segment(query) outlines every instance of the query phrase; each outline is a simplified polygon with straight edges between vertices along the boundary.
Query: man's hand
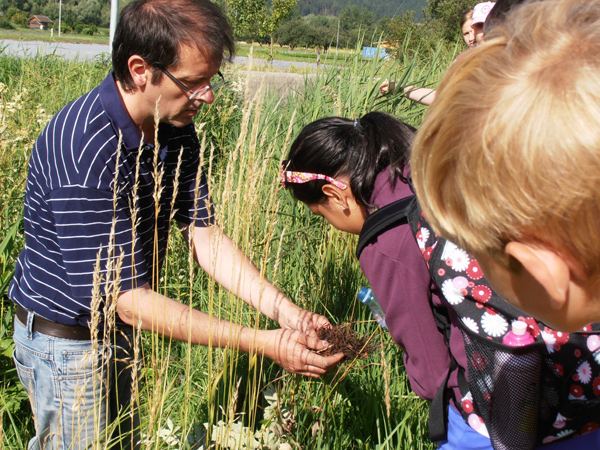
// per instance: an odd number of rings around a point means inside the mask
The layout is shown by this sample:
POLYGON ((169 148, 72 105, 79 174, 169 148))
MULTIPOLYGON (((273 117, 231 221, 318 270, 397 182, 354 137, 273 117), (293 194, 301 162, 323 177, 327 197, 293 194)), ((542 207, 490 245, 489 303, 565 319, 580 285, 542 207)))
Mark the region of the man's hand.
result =
POLYGON ((297 330, 311 336, 317 337, 316 330, 324 326, 331 326, 329 320, 323 316, 303 309, 286 299, 286 302, 280 305, 278 317, 278 322, 283 329, 297 330))
POLYGON ((314 336, 309 336, 297 330, 286 329, 266 330, 265 333, 266 342, 264 346, 264 355, 271 359, 289 372, 315 378, 324 374, 335 366, 343 357, 342 353, 330 356, 322 356, 311 350, 321 350, 327 348, 328 343, 319 339, 314 336))

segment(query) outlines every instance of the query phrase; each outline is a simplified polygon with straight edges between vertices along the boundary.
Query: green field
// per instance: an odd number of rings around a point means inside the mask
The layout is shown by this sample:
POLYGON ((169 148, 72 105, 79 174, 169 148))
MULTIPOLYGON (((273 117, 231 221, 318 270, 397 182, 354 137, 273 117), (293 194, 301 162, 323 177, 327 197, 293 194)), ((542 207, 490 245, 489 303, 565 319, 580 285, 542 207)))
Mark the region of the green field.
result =
MULTIPOLYGON (((46 31, 22 29, 12 31, 0 30, 0 40, 11 40, 79 43, 102 44, 109 44, 109 30, 104 28, 100 28, 97 33, 91 36, 82 34, 70 33, 62 33, 59 38, 56 31, 52 36, 50 31, 46 31)), ((292 51, 288 47, 275 44, 273 50, 273 59, 278 60, 316 63, 318 56, 316 49, 306 48, 296 48, 292 51)), ((236 46, 236 55, 248 57, 251 53, 255 58, 270 60, 271 56, 270 46, 265 44, 251 43, 238 43, 236 46)), ((325 64, 333 60, 338 59, 344 61, 350 55, 355 53, 356 49, 339 49, 331 48, 326 52, 322 52, 320 56, 321 62, 325 64)))
POLYGON ((58 31, 56 29, 53 34, 47 30, 41 30, 19 29, 12 31, 0 30, 0 40, 8 39, 15 40, 53 42, 85 43, 104 44, 108 44, 109 40, 109 30, 105 28, 100 28, 96 34, 92 35, 88 35, 72 33, 61 33, 60 38, 58 35, 58 31))
MULTIPOLYGON (((304 86, 283 97, 266 88, 248 99, 244 73, 229 67, 227 75, 232 80, 212 105, 207 105, 196 119, 201 139, 205 139, 205 169, 208 174, 219 223, 270 280, 300 306, 326 315, 333 324, 349 323, 358 334, 370 336, 379 347, 368 359, 343 363, 338 370, 316 381, 286 373, 267 359, 234 351, 196 347, 143 333, 139 345, 142 362, 140 402, 145 449, 188 448, 203 441, 207 429, 217 448, 278 449, 284 443, 295 449, 435 449, 427 437, 428 404, 410 391, 402 363, 402 352, 354 298, 360 286, 366 283, 354 255, 355 238, 332 228, 282 191, 278 178, 278 165, 293 138, 307 122, 333 114, 354 118, 374 109, 388 112, 418 127, 425 109, 399 96, 380 97, 378 87, 383 78, 393 78, 403 85, 435 85, 454 57, 449 49, 438 53, 409 60, 365 62, 351 54, 339 55, 341 68, 322 68, 304 79, 304 86)), ((109 70, 106 65, 64 61, 54 58, 17 59, 0 55, 0 287, 4 293, 22 244, 22 203, 29 154, 35 140, 51 116, 65 104, 97 85, 109 70)), ((191 306, 255 328, 276 327, 210 281, 201 270, 190 266, 183 240, 173 233, 161 283, 161 291, 191 306)), ((33 429, 32 415, 11 362, 13 304, 2 299, 0 325, 0 439, 5 449, 25 449, 33 429)))

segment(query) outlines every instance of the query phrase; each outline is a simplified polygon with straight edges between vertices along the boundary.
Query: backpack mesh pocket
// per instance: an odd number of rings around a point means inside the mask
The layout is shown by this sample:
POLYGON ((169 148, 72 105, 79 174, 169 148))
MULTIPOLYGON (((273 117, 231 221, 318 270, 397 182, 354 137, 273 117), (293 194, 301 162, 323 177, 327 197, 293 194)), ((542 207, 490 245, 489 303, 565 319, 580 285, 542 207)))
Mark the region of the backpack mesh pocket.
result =
POLYGON ((489 342, 479 342, 478 338, 470 336, 463 330, 465 348, 468 360, 468 379, 474 403, 488 430, 493 446, 496 450, 527 450, 535 447, 540 398, 541 355, 538 349, 532 346, 520 347, 502 346, 506 351, 497 346, 491 346, 489 342))

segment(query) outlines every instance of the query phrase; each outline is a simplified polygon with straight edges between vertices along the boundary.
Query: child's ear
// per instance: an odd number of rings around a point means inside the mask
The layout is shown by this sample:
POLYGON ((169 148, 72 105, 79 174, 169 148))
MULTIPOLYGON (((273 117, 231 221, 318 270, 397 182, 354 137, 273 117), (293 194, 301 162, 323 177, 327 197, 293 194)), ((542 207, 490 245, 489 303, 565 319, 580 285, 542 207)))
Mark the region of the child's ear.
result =
POLYGON ((549 295, 553 309, 558 310, 563 308, 569 298, 569 291, 571 279, 571 270, 570 266, 565 259, 554 251, 540 246, 516 242, 509 242, 506 246, 505 250, 507 254, 515 258, 523 267, 546 291, 549 295))
POLYGON ((322 188, 323 193, 327 196, 329 200, 347 209, 349 207, 348 202, 346 196, 342 190, 332 184, 325 184, 322 188))

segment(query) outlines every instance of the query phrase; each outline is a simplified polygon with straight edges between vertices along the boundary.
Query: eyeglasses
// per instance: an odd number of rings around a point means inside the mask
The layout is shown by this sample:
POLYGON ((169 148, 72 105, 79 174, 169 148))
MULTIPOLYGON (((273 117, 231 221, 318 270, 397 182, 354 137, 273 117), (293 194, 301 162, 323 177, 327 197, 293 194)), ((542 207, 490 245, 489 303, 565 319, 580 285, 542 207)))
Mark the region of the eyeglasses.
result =
MULTIPOLYGON (((160 70, 172 80, 176 84, 190 94, 188 98, 192 101, 205 93, 209 90, 215 91, 219 87, 223 85, 227 81, 223 75, 220 71, 216 75, 220 78, 215 82, 202 87, 194 91, 190 89, 167 70, 158 66, 159 71, 160 70)), ((213 77, 214 80, 217 77, 213 77)))
POLYGON ((345 184, 331 177, 321 174, 303 172, 289 171, 284 169, 289 165, 289 161, 283 161, 280 175, 283 186, 286 187, 286 183, 300 184, 315 180, 323 180, 327 181, 342 190, 348 188, 345 184))

